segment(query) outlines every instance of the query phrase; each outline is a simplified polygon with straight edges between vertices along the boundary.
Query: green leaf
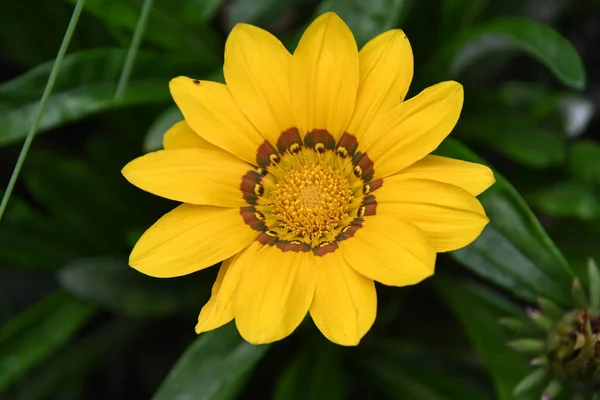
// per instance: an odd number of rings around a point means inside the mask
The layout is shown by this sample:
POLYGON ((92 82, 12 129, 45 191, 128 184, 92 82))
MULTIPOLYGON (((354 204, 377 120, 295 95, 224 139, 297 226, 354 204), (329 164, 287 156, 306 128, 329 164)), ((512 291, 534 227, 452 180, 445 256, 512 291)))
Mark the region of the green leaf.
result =
POLYGON ((44 360, 56 351, 74 335, 92 316, 94 310, 91 306, 78 302, 64 292, 58 291, 45 298, 18 316, 12 319, 0 329, 0 392, 13 381, 44 360))
POLYGON ((553 126, 558 123, 562 127, 559 131, 567 137, 575 137, 581 134, 587 127, 594 114, 594 105, 587 97, 571 92, 553 92, 546 86, 540 83, 524 82, 509 82, 501 86, 498 91, 504 107, 508 106, 512 112, 522 115, 528 115, 536 120, 548 121, 548 126, 553 126))
MULTIPOLYGON (((150 71, 143 74, 134 74, 124 97, 118 104, 114 102, 114 96, 125 55, 125 50, 93 50, 69 54, 65 57, 53 92, 48 101, 46 110, 41 119, 39 133, 61 125, 79 120, 95 113, 119 107, 166 101, 170 98, 168 88, 168 80, 172 75, 166 70, 170 66, 156 55, 139 53, 136 62, 136 71, 150 71)), ((0 85, 0 146, 9 144, 24 139, 36 112, 43 89, 49 75, 53 62, 48 62, 37 67, 14 79, 0 85)))
POLYGON ((254 346, 244 341, 239 335, 234 324, 231 323, 214 331, 202 334, 185 352, 173 368, 154 396, 152 400, 225 400, 234 399, 243 388, 254 367, 268 349, 269 345, 254 346))
POLYGON ((595 113, 594 105, 590 98, 573 94, 564 94, 557 96, 556 101, 558 105, 558 110, 563 117, 564 129, 567 136, 572 138, 581 135, 587 128, 595 113))
POLYGON ((572 181, 567 181, 563 182, 558 182, 547 187, 539 188, 527 197, 533 206, 550 215, 561 217, 572 217, 580 219, 584 221, 591 221, 600 218, 600 204, 598 201, 598 196, 594 190, 583 184, 572 181))
POLYGON ((442 24, 444 33, 448 37, 452 36, 469 26, 477 17, 486 6, 489 0, 444 0, 442 3, 442 24))
POLYGON ((318 400, 338 400, 345 399, 345 389, 343 362, 339 349, 329 343, 320 346, 310 342, 301 348, 279 377, 274 391, 273 400, 301 400, 305 399, 318 400))
POLYGON ((59 238, 56 233, 56 228, 51 219, 41 213, 28 203, 19 197, 13 196, 8 204, 7 211, 0 227, 0 261, 16 267, 29 267, 52 270, 77 254, 75 250, 59 238), (35 248, 35 252, 30 251, 35 248))
POLYGON ((563 219, 560 224, 549 227, 549 231, 554 240, 558 243, 561 249, 568 259, 576 276, 585 279, 587 272, 587 267, 589 256, 597 260, 600 259, 600 251, 597 238, 600 237, 600 224, 596 223, 587 223, 577 219, 563 219))
MULTIPOLYGON (((490 118, 504 130, 529 131, 541 128, 548 128, 561 137, 575 137, 581 134, 587 127, 594 114, 594 108, 592 103, 587 97, 570 92, 554 92, 544 84, 531 82, 509 81, 493 89, 477 89, 471 90, 460 121, 458 127, 467 118, 490 118), (494 109, 494 113, 489 112, 494 109)), ((495 131, 500 131, 501 129, 495 127, 495 131)), ((490 136, 481 134, 479 136, 490 136)))
POLYGON ((329 11, 334 11, 346 22, 352 31, 358 44, 359 48, 372 38, 385 31, 400 26, 407 14, 412 4, 412 0, 376 0, 368 2, 357 0, 325 0, 320 4, 317 15, 329 11))
MULTIPOLYGON (((33 400, 62 399, 68 397, 62 396, 65 391, 71 390, 71 384, 81 382, 87 377, 93 367, 130 345, 134 333, 138 333, 143 326, 136 321, 122 319, 112 319, 111 321, 102 325, 83 337, 69 344, 45 363, 39 366, 25 377, 10 387, 6 393, 7 397, 13 400, 33 400)), ((81 394, 76 398, 81 398, 81 394)))
POLYGON ((141 223, 144 219, 139 206, 130 198, 123 195, 120 176, 114 170, 109 174, 99 173, 88 163, 50 152, 31 152, 22 174, 25 185, 36 201, 40 203, 55 222, 54 235, 62 238, 64 242, 89 253, 108 252, 117 252, 124 249, 124 238, 118 234, 133 224, 141 223))
POLYGON ((538 386, 543 383, 546 379, 548 375, 548 370, 545 368, 541 368, 536 370, 535 370, 528 375, 521 381, 517 385, 514 391, 515 396, 519 396, 517 395, 528 392, 536 386, 538 386))
POLYGON ((238 23, 249 23, 260 26, 264 26, 273 23, 279 17, 292 7, 307 0, 232 0, 229 9, 227 24, 229 30, 238 23))
POLYGON ((197 275, 170 279, 160 279, 149 277, 129 267, 126 259, 114 258, 91 258, 75 260, 63 268, 59 273, 59 280, 63 287, 78 297, 110 309, 121 314, 142 317, 170 315, 181 310, 193 312, 199 308, 207 299, 212 282, 197 275))
POLYGON ((183 17, 192 20, 208 21, 215 16, 224 1, 225 0, 185 0, 181 2, 183 6, 180 13, 183 17))
POLYGON ((568 151, 568 168, 572 176, 584 183, 600 187, 600 145, 596 142, 589 140, 579 140, 574 142, 568 151))
MULTIPOLYGON (((507 180, 495 171, 496 183, 480 197, 490 221, 479 238, 466 248, 452 252, 451 256, 474 272, 512 292, 523 299, 534 301, 539 297, 544 297, 561 304, 570 304, 570 286, 573 278, 573 274, 568 263, 549 237, 521 197, 507 180)), ((439 150, 439 154, 463 160, 486 164, 480 158, 460 143, 450 138, 444 141, 439 150)))
MULTIPOLYGON (((158 46, 164 49, 192 54, 195 59, 204 66, 216 67, 220 60, 221 38, 207 25, 207 21, 212 17, 217 10, 222 0, 155 0, 145 31, 143 40, 158 46)), ((111 27, 113 31, 124 30, 124 36, 130 38, 135 29, 142 7, 142 0, 121 1, 117 0, 86 0, 84 11, 99 18, 102 22, 111 27)), ((77 0, 66 0, 71 3, 76 3, 77 0)))
POLYGON ((176 123, 182 120, 183 116, 177 107, 170 107, 157 117, 149 129, 145 137, 143 146, 145 153, 162 149, 163 145, 163 139, 164 133, 176 123))
POLYGON ((545 342, 541 339, 520 338, 522 339, 516 339, 507 343, 508 347, 517 352, 534 355, 540 354, 544 351, 545 347, 545 342))
POLYGON ((480 378, 477 373, 463 365, 442 359, 428 348, 420 344, 394 340, 380 340, 376 345, 377 351, 359 359, 359 365, 367 376, 372 376, 380 393, 388 398, 400 400, 410 400, 414 399, 425 400, 480 400, 488 397, 477 388, 480 382, 475 379, 480 378), (421 355, 429 353, 426 358, 421 355))
POLYGON ((590 258, 588 261, 588 266, 589 292, 589 303, 590 307, 593 311, 591 312, 596 312, 600 311, 600 271, 594 259, 590 258))
POLYGON ((481 360, 492 377, 500 400, 523 400, 535 399, 535 396, 514 396, 512 392, 521 379, 529 373, 530 368, 525 357, 508 349, 505 343, 512 337, 496 323, 501 317, 509 317, 524 318, 522 311, 504 298, 479 284, 438 279, 437 284, 438 292, 447 303, 461 324, 481 360))
POLYGON ((568 86, 577 89, 583 89, 586 84, 586 74, 582 60, 572 44, 552 28, 533 20, 522 18, 500 18, 478 27, 471 29, 460 35, 441 50, 432 60, 429 65, 429 72, 438 71, 438 77, 456 77, 481 56, 492 51, 517 49, 527 53, 545 65, 559 81, 568 86))
POLYGON ((563 391, 563 387, 560 381, 556 380, 552 380, 546 387, 543 392, 542 399, 556 399, 561 392, 563 391))
POLYGON ((528 117, 516 115, 505 115, 497 112, 491 115, 464 116, 457 127, 457 130, 462 137, 486 144, 495 150, 523 165, 536 168, 545 168, 561 164, 564 160, 566 151, 565 143, 560 134, 536 126, 535 121, 528 117))
POLYGON ((538 298, 537 302, 543 314, 551 318, 556 320, 563 316, 564 310, 560 307, 551 301, 543 298, 538 298))
POLYGON ((579 279, 576 278, 572 284, 571 290, 573 305, 578 308, 582 309, 588 306, 588 302, 586 294, 584 289, 579 279))

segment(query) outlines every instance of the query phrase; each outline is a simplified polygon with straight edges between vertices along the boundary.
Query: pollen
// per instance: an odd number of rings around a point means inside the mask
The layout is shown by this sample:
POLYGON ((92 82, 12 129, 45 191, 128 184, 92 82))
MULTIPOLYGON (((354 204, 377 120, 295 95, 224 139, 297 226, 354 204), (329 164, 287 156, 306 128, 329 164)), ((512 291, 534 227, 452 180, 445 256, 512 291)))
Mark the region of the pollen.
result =
POLYGON ((353 196, 349 181, 342 172, 333 169, 327 165, 315 164, 299 165, 287 172, 277 184, 271 194, 271 213, 279 221, 279 225, 310 243, 318 242, 320 238, 335 230, 348 215, 353 196))

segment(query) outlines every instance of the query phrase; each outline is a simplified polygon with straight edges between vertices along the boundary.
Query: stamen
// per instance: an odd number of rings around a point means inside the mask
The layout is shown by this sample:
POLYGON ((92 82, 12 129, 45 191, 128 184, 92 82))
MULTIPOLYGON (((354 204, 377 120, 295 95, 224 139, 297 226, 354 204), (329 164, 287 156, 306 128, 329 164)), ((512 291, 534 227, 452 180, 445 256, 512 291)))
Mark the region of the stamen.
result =
POLYGON ((244 174, 240 188, 249 207, 242 207, 240 211, 245 223, 260 233, 256 240, 263 245, 276 246, 283 251, 303 252, 311 251, 318 257, 337 250, 339 242, 352 237, 362 226, 363 218, 376 214, 377 203, 373 192, 383 185, 382 179, 372 181, 374 173, 373 164, 367 154, 358 150, 358 140, 352 135, 345 132, 337 142, 326 130, 318 129, 312 130, 302 139, 297 128, 291 128, 281 133, 275 147, 266 141, 257 150, 257 169, 244 174))
POLYGON ((279 183, 271 194, 271 212, 280 222, 280 226, 303 238, 308 243, 318 243, 318 239, 337 228, 341 221, 348 217, 348 212, 353 196, 349 182, 342 172, 334 170, 327 165, 313 164, 299 165, 287 173, 279 183))

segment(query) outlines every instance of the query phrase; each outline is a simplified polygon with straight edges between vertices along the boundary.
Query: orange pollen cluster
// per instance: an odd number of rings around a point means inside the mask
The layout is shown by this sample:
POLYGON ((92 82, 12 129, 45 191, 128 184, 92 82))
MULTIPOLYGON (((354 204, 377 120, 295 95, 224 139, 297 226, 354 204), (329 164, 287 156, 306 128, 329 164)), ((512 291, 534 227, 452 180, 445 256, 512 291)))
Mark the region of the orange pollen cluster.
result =
POLYGON ((272 215, 279 221, 280 225, 289 231, 312 240, 318 239, 337 228, 342 220, 348 217, 350 205, 354 197, 348 180, 342 172, 331 169, 327 166, 316 164, 298 165, 287 173, 276 185, 270 197, 272 215))

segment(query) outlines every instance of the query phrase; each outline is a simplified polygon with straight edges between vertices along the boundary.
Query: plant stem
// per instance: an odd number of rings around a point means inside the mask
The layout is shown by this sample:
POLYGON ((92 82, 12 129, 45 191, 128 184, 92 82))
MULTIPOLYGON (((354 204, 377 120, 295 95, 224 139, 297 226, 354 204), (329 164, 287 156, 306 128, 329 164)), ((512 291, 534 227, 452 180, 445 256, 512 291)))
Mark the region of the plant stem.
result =
POLYGON ((51 94, 63 60, 72 37, 80 16, 85 0, 78 0, 74 9, 70 20, 61 44, 41 99, 35 118, 27 135, 8 184, 0 205, 0 220, 1 220, 27 155, 40 122, 48 100, 51 94))
POLYGON ((152 6, 153 0, 144 0, 141 11, 131 43, 126 56, 115 94, 115 101, 121 100, 126 91, 133 67, 136 56, 145 30, 152 6))

